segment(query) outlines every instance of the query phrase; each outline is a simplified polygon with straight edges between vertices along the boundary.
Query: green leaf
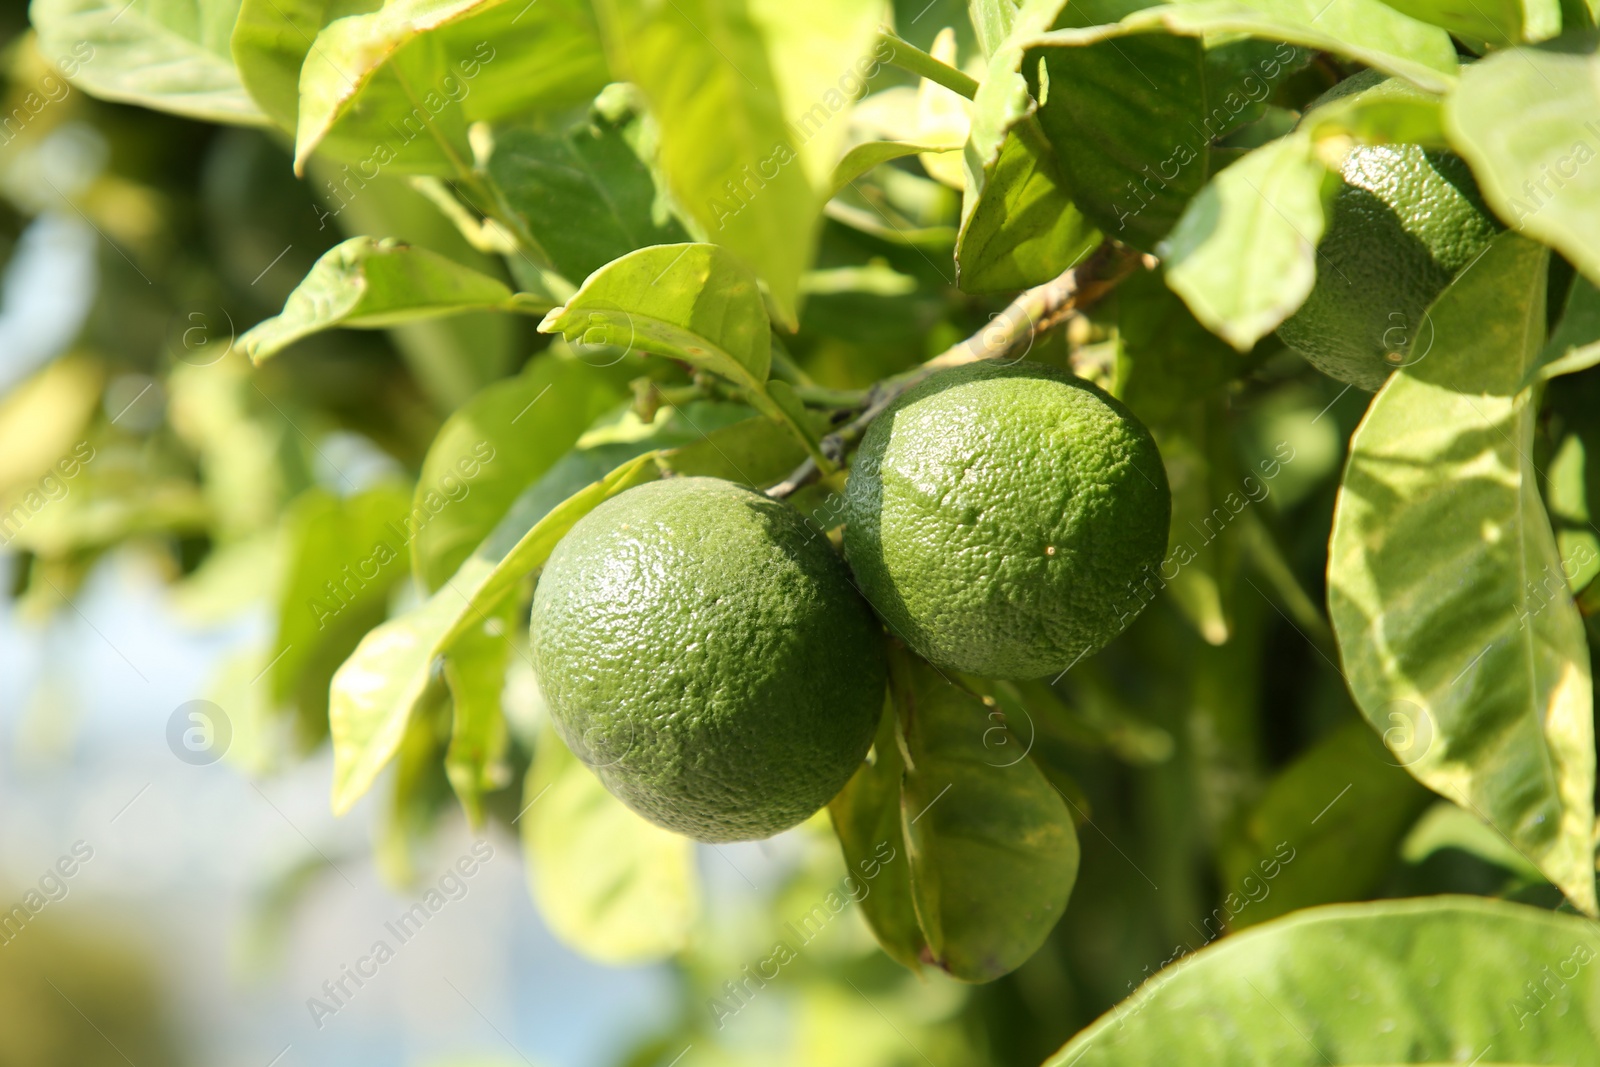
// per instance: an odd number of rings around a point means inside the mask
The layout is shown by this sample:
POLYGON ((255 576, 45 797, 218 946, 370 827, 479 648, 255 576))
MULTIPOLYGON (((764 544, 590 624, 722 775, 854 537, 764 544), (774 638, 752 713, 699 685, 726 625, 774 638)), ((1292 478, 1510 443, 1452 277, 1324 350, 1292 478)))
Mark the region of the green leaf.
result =
POLYGON ((1417 0, 1384 0, 1389 6, 1414 18, 1443 28, 1465 40, 1507 47, 1522 42, 1541 41, 1559 34, 1563 25, 1560 0, 1417 0))
POLYGON ((748 389, 761 389, 770 370, 771 331, 754 275, 729 251, 710 244, 681 244, 646 248, 620 258, 589 277, 567 303, 550 311, 539 326, 541 332, 562 334, 570 343, 602 344, 629 351, 636 350, 686 362, 722 376, 748 389))
POLYGON ((768 285, 781 321, 794 325, 800 276, 810 263, 820 214, 848 124, 841 112, 888 56, 886 49, 867 55, 884 14, 881 3, 831 0, 801 6, 756 0, 678 0, 664 5, 635 0, 602 0, 597 5, 619 75, 642 88, 662 129, 662 166, 674 195, 705 236, 741 256, 768 285))
POLYGON ((1450 90, 1458 70, 1454 46, 1445 30, 1410 18, 1379 0, 1245 0, 1178 0, 1172 3, 1144 7, 1114 25, 1059 30, 1040 38, 1042 44, 1081 44, 1154 31, 1211 39, 1222 35, 1241 34, 1334 53, 1407 80, 1434 93, 1450 90))
POLYGON ((242 85, 267 117, 285 130, 293 131, 297 120, 300 71, 313 40, 325 24, 329 13, 330 0, 242 0, 232 31, 231 51, 242 85))
POLYGON ((1205 328, 1155 272, 1140 271, 1118 286, 1113 297, 1117 326, 1116 355, 1111 392, 1148 425, 1160 425, 1174 418, 1182 409, 1206 396, 1210 391, 1240 375, 1246 363, 1236 351, 1205 328))
POLYGON ((1329 602, 1350 688, 1363 712, 1420 781, 1488 821, 1540 867, 1578 909, 1595 914, 1594 809, 1595 762, 1590 661, 1582 620, 1569 597, 1546 598, 1538 584, 1561 573, 1562 566, 1531 458, 1538 403, 1522 383, 1543 343, 1547 252, 1509 231, 1496 239, 1429 308, 1433 344, 1381 389, 1354 436, 1336 510, 1328 568, 1329 602))
POLYGON ((1600 55, 1592 38, 1576 38, 1538 48, 1517 48, 1498 53, 1472 65, 1463 76, 1460 89, 1445 101, 1445 124, 1452 143, 1470 165, 1488 204, 1517 231, 1555 247, 1593 282, 1600 284, 1600 167, 1593 164, 1600 151, 1600 55))
MULTIPOLYGON (((468 123, 501 119, 526 112, 557 110, 587 102, 605 83, 607 75, 594 18, 584 0, 543 0, 526 4, 503 0, 396 0, 375 11, 329 20, 307 45, 299 75, 295 157, 296 174, 303 172, 307 158, 332 135, 337 158, 358 162, 366 178, 389 166, 406 173, 464 173, 472 156, 464 135, 468 123)), ((283 71, 295 46, 291 43, 275 57, 275 71, 283 71)))
POLYGON ((514 509, 444 586, 418 607, 391 619, 367 634, 332 679, 329 714, 334 753, 333 809, 337 815, 348 811, 394 755, 433 674, 434 659, 445 652, 475 624, 480 624, 533 572, 540 568, 561 537, 584 515, 606 499, 659 476, 652 455, 636 459, 570 497, 531 524, 514 509))
POLYGON ((1404 771, 1366 722, 1353 718, 1296 759, 1273 779, 1237 834, 1222 851, 1224 897, 1203 925, 1208 938, 1266 921, 1303 907, 1364 898, 1375 891, 1396 860, 1397 845, 1433 796, 1404 771))
POLYGON ((355 237, 340 243, 325 253, 287 300, 283 312, 260 323, 240 337, 241 348, 256 363, 269 358, 303 337, 333 327, 380 328, 416 320, 474 310, 515 307, 512 291, 501 282, 427 250, 390 239, 355 237))
POLYGON ((1045 283, 1081 261, 1101 243, 1101 235, 1068 198, 1063 186, 1055 156, 1033 118, 1020 122, 1004 140, 997 158, 982 177, 971 176, 956 248, 959 286, 965 291, 980 293, 1009 291, 1045 283))
POLYGON ((630 86, 610 85, 583 117, 558 130, 530 124, 497 129, 487 171, 513 211, 520 215, 558 271, 570 278, 583 279, 611 261, 648 245, 684 243, 689 237, 670 211, 652 176, 658 135, 636 92, 630 86))
POLYGON ((654 245, 623 257, 590 276, 566 304, 549 312, 539 326, 541 332, 562 334, 569 342, 634 350, 683 361, 726 378, 744 390, 753 406, 785 425, 814 450, 816 435, 796 408, 774 400, 766 384, 771 362, 771 329, 755 277, 731 252, 715 244, 654 245))
POLYGON ((423 853, 449 803, 451 789, 440 762, 450 733, 450 694, 438 678, 432 679, 419 701, 417 712, 408 720, 398 750, 387 809, 381 814, 374 837, 373 860, 383 881, 395 889, 415 885, 422 877, 423 853))
POLYGON ((1080 261, 1099 244, 1100 235, 1073 204, 1065 188, 1056 158, 1035 117, 1037 106, 1021 69, 1024 59, 1022 41, 1047 29, 1062 7, 1062 0, 1032 0, 1015 8, 1005 1, 974 7, 974 19, 984 18, 994 33, 1004 26, 1006 35, 993 42, 989 67, 974 101, 972 125, 965 157, 966 181, 956 255, 959 285, 967 292, 1005 291, 1044 283, 1080 261))
POLYGON ((551 729, 542 732, 524 789, 525 809, 519 817, 530 887, 544 919, 558 939, 595 960, 614 965, 634 964, 665 958, 686 946, 700 908, 692 842, 643 820, 609 794, 591 771, 576 759, 551 729))
POLYGON ((278 594, 276 632, 267 658, 271 699, 278 705, 293 703, 299 707, 299 740, 304 748, 317 744, 327 732, 328 683, 339 664, 351 653, 363 635, 385 618, 390 591, 408 574, 408 541, 403 527, 410 497, 403 487, 387 485, 342 498, 317 488, 305 491, 291 504, 284 521, 289 555, 278 594))
POLYGON ((1190 1067, 1325 1067, 1329 1064, 1458 1064, 1492 1049, 1481 1063, 1578 1064, 1593 1057, 1593 1019, 1584 1007, 1600 996, 1595 940, 1588 921, 1522 905, 1465 897, 1443 897, 1317 908, 1227 938, 1163 970, 1056 1053, 1045 1067, 1128 1067, 1180 1063, 1190 1067))
POLYGON ((1420 864, 1437 852, 1448 849, 1464 852, 1490 864, 1502 867, 1524 882, 1541 883, 1546 881, 1543 874, 1497 832, 1463 809, 1446 801, 1437 801, 1416 823, 1401 845, 1401 856, 1409 863, 1420 864))
MULTIPOLYGON (((1007 38, 1012 36, 1018 19, 1029 5, 1027 0, 969 0, 968 7, 969 17, 977 36, 979 44, 985 56, 994 57, 1006 44, 1007 38)), ((1060 10, 1062 3, 1051 0, 1056 9, 1052 16, 1060 10)), ((1050 21, 1046 21, 1042 29, 1047 29, 1050 21)))
POLYGON ((406 522, 414 538, 413 570, 426 591, 436 591, 492 531, 520 494, 565 454, 596 419, 626 399, 626 388, 618 375, 598 370, 571 356, 554 353, 532 360, 520 376, 489 385, 450 416, 428 449, 406 522))
POLYGON ((911 895, 927 947, 926 960, 965 982, 991 981, 1017 968, 1038 950, 1064 911, 1077 874, 1079 851, 1073 822, 1064 800, 1029 759, 1001 760, 986 743, 990 712, 976 696, 946 680, 936 669, 908 653, 897 649, 891 657, 891 691, 901 719, 906 748, 901 810, 910 863, 911 895))
POLYGON ((443 674, 453 702, 452 728, 444 763, 445 773, 474 830, 484 827, 483 796, 507 786, 511 775, 505 759, 509 741, 501 700, 508 663, 513 648, 511 631, 518 621, 518 603, 510 598, 499 610, 455 639, 444 659, 443 674))
POLYGON ((1310 135, 1332 170, 1338 170, 1344 158, 1341 150, 1335 159, 1329 148, 1345 146, 1351 141, 1367 144, 1411 143, 1441 150, 1450 147, 1443 126, 1442 98, 1423 92, 1401 79, 1384 79, 1371 87, 1320 105, 1307 114, 1302 129, 1310 135))
MULTIPOLYGON (((1033 49, 1028 57, 1042 56, 1045 86, 1038 119, 1054 148, 1066 190, 1085 215, 1106 234, 1148 253, 1172 227, 1186 206, 1225 161, 1213 142, 1259 115, 1274 85, 1303 63, 1303 54, 1291 45, 1236 41, 1207 50, 1198 38, 1146 32, 1121 37, 1117 26, 1054 32, 1034 41, 1058 46, 1033 49)), ((1128 7, 1103 1, 1092 5, 1070 4, 1062 16, 1074 25, 1128 7)), ((1179 10, 1165 5, 1154 12, 1179 10)))
POLYGON ((887 703, 869 758, 828 806, 850 875, 871 881, 871 891, 860 900, 865 919, 885 952, 905 967, 920 972, 927 945, 919 927, 912 895, 911 878, 901 814, 901 787, 905 764, 901 753, 897 716, 891 701, 887 703))
POLYGON ((237 0, 196 0, 192 3, 166 3, 159 0, 33 0, 28 17, 37 31, 40 51, 80 87, 101 98, 148 107, 206 121, 251 125, 266 124, 267 118, 246 92, 229 54, 228 41, 238 9, 237 0))
POLYGON ((846 188, 855 180, 882 163, 924 153, 941 153, 958 150, 947 146, 927 143, 916 143, 905 141, 870 141, 851 148, 835 167, 829 180, 828 191, 829 198, 846 188))
POLYGON ((1316 274, 1316 248, 1326 224, 1326 210, 1338 182, 1314 156, 1310 137, 1294 133, 1255 150, 1214 178, 1191 203, 1161 249, 1169 286, 1183 298, 1197 319, 1240 351, 1246 351, 1296 310, 1312 290, 1316 274))
POLYGON ((1584 370, 1600 363, 1600 289, 1580 275, 1575 278, 1569 291, 1564 312, 1549 341, 1537 359, 1529 380, 1543 380, 1584 370))

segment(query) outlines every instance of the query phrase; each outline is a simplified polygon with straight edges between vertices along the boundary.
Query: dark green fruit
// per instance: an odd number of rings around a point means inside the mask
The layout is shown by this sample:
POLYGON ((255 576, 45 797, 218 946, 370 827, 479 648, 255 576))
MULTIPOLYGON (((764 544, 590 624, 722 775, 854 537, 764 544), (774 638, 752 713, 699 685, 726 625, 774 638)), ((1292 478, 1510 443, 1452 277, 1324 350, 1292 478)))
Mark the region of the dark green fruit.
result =
MULTIPOLYGON (((1427 357, 1433 331, 1425 311, 1452 279, 1478 255, 1500 229, 1484 204, 1466 163, 1454 154, 1409 144, 1355 146, 1345 158, 1340 172, 1344 182, 1336 196, 1318 252, 1315 287, 1301 308, 1278 328, 1279 337, 1329 376, 1372 392, 1379 388, 1395 368, 1427 357)), ((1402 83, 1366 77, 1349 80, 1369 92, 1415 93, 1402 83)))
POLYGON ((865 757, 881 713, 886 676, 882 631, 829 543, 787 505, 725 480, 695 477, 657 481, 627 491, 586 515, 558 544, 540 578, 531 613, 531 650, 540 685, 559 733, 613 794, 654 823, 700 840, 716 842, 765 838, 798 824, 833 799, 865 757))
POLYGON ((1039 363, 976 363, 941 372, 907 393, 869 428, 852 470, 847 489, 846 554, 866 598, 894 632, 935 665, 1000 678, 1037 678, 1061 672, 1120 633, 1143 602, 1130 591, 1166 550, 1171 504, 1164 467, 1149 431, 1118 402, 1088 382, 1039 363))

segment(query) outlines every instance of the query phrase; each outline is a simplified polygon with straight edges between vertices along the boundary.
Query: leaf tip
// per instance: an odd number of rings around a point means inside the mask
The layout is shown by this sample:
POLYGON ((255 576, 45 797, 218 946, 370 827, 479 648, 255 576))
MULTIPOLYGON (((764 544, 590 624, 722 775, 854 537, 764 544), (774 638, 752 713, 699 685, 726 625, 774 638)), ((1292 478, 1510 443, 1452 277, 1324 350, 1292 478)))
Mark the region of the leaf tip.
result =
POLYGON ((567 309, 565 305, 559 305, 549 310, 541 320, 537 327, 537 331, 541 333, 555 333, 559 331, 559 321, 565 316, 567 309))

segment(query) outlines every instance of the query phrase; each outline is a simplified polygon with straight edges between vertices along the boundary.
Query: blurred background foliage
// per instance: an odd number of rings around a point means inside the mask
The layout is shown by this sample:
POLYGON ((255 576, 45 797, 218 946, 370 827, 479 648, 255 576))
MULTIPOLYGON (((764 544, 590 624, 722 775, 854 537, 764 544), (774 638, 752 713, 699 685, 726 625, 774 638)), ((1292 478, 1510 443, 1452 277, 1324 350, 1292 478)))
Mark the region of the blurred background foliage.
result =
MULTIPOLYGON (((1036 1064, 1161 966, 1222 934, 1314 903, 1449 891, 1504 896, 1554 906, 1560 896, 1481 825, 1435 800, 1396 764, 1351 706, 1322 609, 1327 536, 1344 448, 1365 404, 1269 341, 1241 359, 1204 332, 1154 277, 1136 279, 1029 355, 1071 366, 1117 391, 1155 430, 1174 482, 1174 530, 1198 555, 1121 639, 1058 685, 997 686, 988 699, 1008 712, 1011 732, 996 743, 1032 747, 1078 809, 1083 859, 1069 909, 1042 950, 1013 974, 981 988, 909 973, 881 952, 853 907, 765 985, 747 976, 845 876, 825 815, 771 846, 770 878, 693 896, 682 949, 671 957, 671 1016, 620 1062, 665 1065, 692 1045, 695 1064, 1036 1064), (1202 389, 1191 374, 1173 394, 1161 357, 1217 368, 1202 389), (1251 501, 1224 524, 1211 520, 1230 493, 1251 501)), ((0 147, 0 514, 25 516, 7 535, 14 611, 41 626, 66 613, 93 570, 110 555, 135 555, 164 575, 173 606, 200 627, 261 610, 277 614, 275 636, 222 658, 211 695, 233 719, 236 773, 266 778, 326 744, 328 680, 364 632, 419 593, 397 565, 326 629, 306 626, 294 581, 335 572, 353 557, 340 532, 402 514, 439 427, 470 396, 553 354, 529 317, 480 313, 381 330, 318 333, 255 370, 234 346, 242 331, 276 312, 321 254, 351 234, 404 238, 509 282, 507 266, 475 248, 406 180, 382 175, 335 217, 317 197, 329 174, 294 179, 286 137, 263 129, 224 128, 95 99, 58 81, 50 103, 0 147), (299 647, 269 688, 255 687, 276 648, 299 647)), ((930 164, 910 158, 873 170, 830 208, 789 356, 818 386, 861 389, 977 331, 1005 301, 960 294, 949 272, 960 199, 930 164)), ((92 922, 77 911, 56 916, 0 952, 0 1065, 181 1064, 186 1031, 162 1007, 162 955, 109 914, 92 922)), ((450 738, 446 694, 408 735, 372 832, 380 868, 401 893, 432 877, 438 826, 462 819, 438 755, 450 738)), ((514 837, 540 727, 530 681, 513 661, 505 700, 510 732, 506 781, 484 801, 494 832, 514 837)), ((6 114, 50 78, 15 0, 3 17, 6 114)), ((330 865, 313 861, 262 887, 256 938, 269 947, 330 865)), ((897 12, 906 38, 929 49, 938 27, 954 27, 958 63, 978 57, 963 4, 914 2, 897 12)), ((1594 372, 1559 381, 1544 448, 1590 436, 1594 372)), ((659 395, 694 384, 678 367, 631 358, 610 371, 619 393, 610 421, 628 419, 627 381, 649 376, 659 395)), ((648 894, 660 872, 614 871, 623 894, 648 894)), ((697 862, 726 876, 732 858, 702 847, 697 862)), ((827 506, 827 485, 795 498, 802 510, 827 506)), ((917 83, 885 68, 874 90, 917 83)), ((1320 89, 1312 70, 1293 91, 1305 99, 1320 89)))

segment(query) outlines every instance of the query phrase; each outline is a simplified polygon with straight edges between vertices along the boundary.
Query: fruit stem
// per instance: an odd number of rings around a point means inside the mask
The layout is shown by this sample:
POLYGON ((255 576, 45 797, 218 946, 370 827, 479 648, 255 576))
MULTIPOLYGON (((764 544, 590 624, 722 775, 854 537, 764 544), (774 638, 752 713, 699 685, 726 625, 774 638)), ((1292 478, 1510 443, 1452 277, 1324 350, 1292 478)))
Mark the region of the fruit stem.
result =
MULTIPOLYGON (((852 444, 858 442, 872 422, 906 392, 941 370, 983 360, 1001 359, 1075 312, 1101 298, 1142 264, 1140 254, 1108 240, 1086 259, 1048 282, 1022 292, 982 330, 908 372, 881 381, 868 390, 865 407, 857 417, 821 440, 823 454, 840 462, 852 444)), ((781 500, 820 475, 815 462, 808 458, 783 481, 767 490, 768 495, 781 500)))
POLYGON ((979 83, 967 74, 941 61, 932 55, 917 48, 897 35, 893 30, 885 27, 879 30, 879 43, 888 44, 892 53, 886 62, 940 85, 970 100, 975 98, 979 83))

